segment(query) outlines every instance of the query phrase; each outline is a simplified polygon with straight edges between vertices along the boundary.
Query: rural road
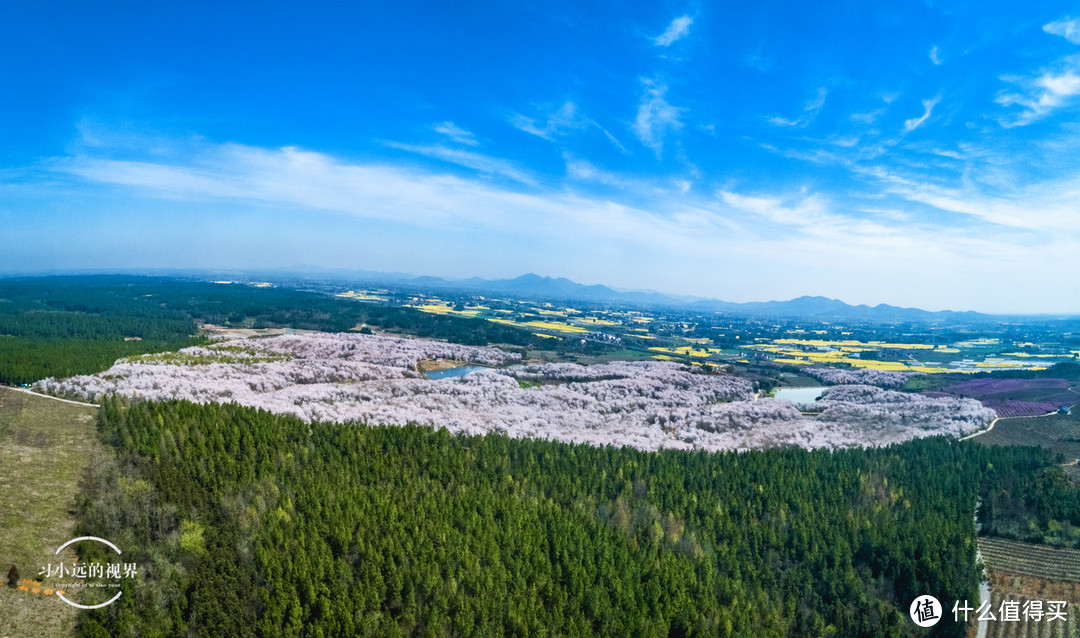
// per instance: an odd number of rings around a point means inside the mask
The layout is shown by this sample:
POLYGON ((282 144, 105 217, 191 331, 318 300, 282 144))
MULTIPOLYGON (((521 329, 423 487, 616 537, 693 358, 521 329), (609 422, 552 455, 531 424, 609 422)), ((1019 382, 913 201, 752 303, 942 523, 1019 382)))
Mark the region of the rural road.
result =
POLYGON ((996 423, 1003 417, 995 417, 988 426, 985 430, 981 430, 972 434, 962 437, 959 440, 963 441, 986 433, 992 430, 996 423))
POLYGON ((957 440, 966 440, 986 433, 992 430, 997 422, 1002 419, 1009 418, 1038 418, 1056 415, 1056 412, 1050 412, 1048 413, 1039 415, 1023 416, 1001 417, 995 417, 986 429, 971 434, 960 438, 957 440))
POLYGON ((35 396, 52 399, 54 400, 77 405, 93 407, 100 407, 99 405, 91 403, 87 403, 64 399, 31 391, 23 388, 4 386, 11 390, 21 392, 35 396))

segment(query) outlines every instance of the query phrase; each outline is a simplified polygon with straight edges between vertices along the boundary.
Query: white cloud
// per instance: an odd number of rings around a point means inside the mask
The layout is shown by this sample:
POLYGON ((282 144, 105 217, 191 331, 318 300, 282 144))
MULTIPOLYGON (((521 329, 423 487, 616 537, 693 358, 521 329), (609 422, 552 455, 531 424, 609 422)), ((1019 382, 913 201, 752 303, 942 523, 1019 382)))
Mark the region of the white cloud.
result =
POLYGON ((533 186, 537 185, 536 179, 526 171, 510 161, 473 152, 439 146, 430 146, 403 144, 390 141, 386 146, 435 158, 479 171, 486 174, 501 176, 525 184, 533 186))
POLYGON ((855 136, 831 136, 826 141, 831 145, 843 148, 854 148, 859 146, 861 141, 859 137, 855 136))
POLYGON ((580 130, 596 124, 592 120, 583 114, 574 102, 566 101, 558 109, 546 113, 541 120, 518 114, 511 114, 510 123, 518 129, 530 134, 553 142, 556 137, 568 130, 580 130))
POLYGON ((1030 237, 1043 236, 1047 239, 1057 233, 1075 233, 1080 231, 1080 216, 1075 202, 1080 201, 1080 172, 1061 179, 1038 182, 1023 188, 1012 188, 1003 193, 991 194, 991 190, 967 179, 959 186, 940 186, 916 177, 906 177, 882 167, 858 169, 861 173, 880 182, 887 192, 909 201, 924 204, 944 212, 957 214, 963 217, 949 216, 952 221, 962 223, 973 231, 989 235, 1003 233, 1002 240, 1006 245, 1018 240, 1018 231, 1030 237))
POLYGON ((623 187, 630 183, 609 172, 598 167, 586 160, 564 153, 564 160, 566 164, 566 171, 568 176, 574 179, 599 182, 604 184, 623 187))
POLYGON ((1049 23, 1043 26, 1043 31, 1049 34, 1056 35, 1063 37, 1071 43, 1080 45, 1080 19, 1068 17, 1049 23))
POLYGON ((913 131, 923 125, 923 123, 930 117, 933 107, 939 102, 940 98, 935 98, 931 99, 926 99, 921 102, 925 110, 923 115, 919 117, 906 120, 904 124, 904 129, 907 133, 913 131))
POLYGON ((948 149, 935 148, 930 151, 934 154, 939 156, 961 161, 962 161, 968 158, 960 152, 948 149))
POLYGON ((612 145, 622 153, 627 155, 628 151, 624 146, 613 134, 606 129, 600 127, 601 132, 603 133, 606 138, 610 141, 612 145))
MULTIPOLYGON (((1052 66, 1042 69, 1039 75, 1030 77, 1016 76, 1002 76, 1002 80, 1019 86, 1018 90, 1002 90, 994 100, 1004 107, 1020 107, 1020 112, 1010 117, 999 119, 999 123, 1005 127, 1026 126, 1069 104, 1071 98, 1080 93, 1080 54, 1058 59, 1052 66)), ((1042 26, 1046 33, 1060 36, 1074 44, 1080 44, 1080 19, 1067 17, 1042 26)))
POLYGON ((929 57, 931 61, 934 65, 940 65, 944 62, 940 56, 938 45, 934 45, 931 49, 929 53, 929 57))
POLYGON ((821 199, 815 196, 803 197, 794 203, 787 203, 778 198, 743 195, 729 190, 721 190, 717 194, 724 203, 734 208, 760 216, 785 226, 809 226, 822 223, 828 219, 821 199))
POLYGON ((805 105, 800 116, 794 119, 789 119, 778 116, 773 116, 767 119, 772 125, 799 128, 806 126, 814 120, 825 104, 827 93, 827 89, 823 87, 818 89, 816 96, 805 105))
POLYGON ((850 116, 851 120, 865 124, 873 124, 881 115, 885 113, 886 109, 883 107, 868 112, 860 113, 855 113, 850 116))
POLYGON ((667 86, 661 82, 653 80, 643 80, 645 91, 640 101, 633 129, 642 144, 652 149, 659 158, 662 153, 664 139, 668 133, 680 130, 683 126, 680 117, 684 109, 672 106, 666 101, 665 97, 667 86))
POLYGON ((569 131, 581 131, 592 128, 598 130, 617 149, 624 154, 628 151, 619 140, 609 131, 587 115, 573 101, 566 101, 558 109, 546 111, 539 119, 512 112, 508 118, 511 125, 524 132, 555 143, 560 136, 566 135, 569 131))
POLYGON ((474 146, 479 145, 475 137, 471 132, 461 128, 451 121, 446 121, 441 123, 433 125, 433 129, 437 132, 450 138, 459 143, 474 146))
MULTIPOLYGON (((487 233, 604 242, 650 247, 686 255, 707 255, 714 247, 703 237, 717 238, 719 228, 730 234, 732 227, 712 213, 681 202, 672 202, 668 191, 662 208, 653 209, 559 191, 540 194, 521 193, 490 182, 425 170, 408 169, 387 164, 358 164, 342 162, 329 155, 291 147, 269 149, 229 144, 203 146, 187 161, 170 163, 145 160, 120 160, 84 155, 55 160, 50 166, 56 171, 80 177, 89 182, 127 189, 126 197, 146 197, 213 205, 245 205, 299 214, 338 213, 364 218, 386 220, 418 228, 467 230, 481 238, 487 233)), ((410 149, 437 156, 447 151, 436 147, 410 149)), ((570 167, 586 177, 591 166, 583 162, 570 167)), ((600 171, 592 176, 603 180, 612 176, 600 171)))
MULTIPOLYGON (((59 174, 81 178, 73 183, 99 188, 149 211, 154 200, 182 202, 173 211, 244 211, 253 218, 278 214, 303 223, 321 218, 347 228, 335 215, 379 222, 363 228, 400 228, 367 239, 395 246, 421 235, 450 233, 475 239, 461 250, 484 252, 486 245, 523 240, 519 263, 546 259, 535 246, 588 246, 604 258, 581 262, 582 272, 619 274, 618 284, 730 296, 740 285, 746 299, 776 294, 775 282, 786 269, 799 269, 791 289, 797 294, 831 293, 849 298, 865 295, 893 303, 981 306, 1012 303, 1022 310, 1022 297, 995 297, 996 279, 1011 283, 1044 275, 1076 254, 1080 221, 1075 202, 1080 200, 1080 178, 1033 185, 1009 198, 988 196, 972 185, 948 190, 883 172, 862 175, 881 187, 869 204, 806 191, 778 195, 744 192, 731 185, 704 200, 677 180, 664 188, 621 179, 584 160, 566 156, 568 182, 550 188, 544 182, 521 193, 516 184, 459 174, 429 161, 423 169, 387 161, 360 163, 293 147, 273 149, 200 141, 168 159, 131 149, 79 147, 76 155, 48 163, 51 182, 59 174), (618 201, 575 191, 589 185, 572 181, 615 182, 618 201), (712 274, 719 271, 754 275, 732 278, 732 287, 718 287, 712 274), (927 214, 927 207, 937 207, 939 220, 927 214)), ((413 147, 406 150, 494 172, 485 162, 508 163, 443 147, 413 147)), ((1045 307, 1057 297, 1039 298, 1035 287, 1027 287, 1029 302, 1045 307)), ((134 218, 153 234, 153 216, 134 218)), ((317 232, 305 241, 319 244, 317 232)), ((296 238, 281 238, 284 247, 296 238)))
POLYGON ((1068 67, 1059 72, 1048 71, 1035 78, 1026 78, 1006 77, 1002 79, 1021 85, 1021 92, 1003 92, 994 100, 999 104, 1006 107, 1018 106, 1022 109, 1020 113, 1011 119, 1004 119, 1000 121, 1002 125, 1007 127, 1027 125, 1045 116, 1068 103, 1070 98, 1080 93, 1080 75, 1078 71, 1080 59, 1074 57, 1067 60, 1068 67))
POLYGON ((686 36, 689 32, 689 29, 693 22, 693 18, 687 15, 683 15, 674 19, 662 34, 652 39, 656 46, 667 47, 686 36))

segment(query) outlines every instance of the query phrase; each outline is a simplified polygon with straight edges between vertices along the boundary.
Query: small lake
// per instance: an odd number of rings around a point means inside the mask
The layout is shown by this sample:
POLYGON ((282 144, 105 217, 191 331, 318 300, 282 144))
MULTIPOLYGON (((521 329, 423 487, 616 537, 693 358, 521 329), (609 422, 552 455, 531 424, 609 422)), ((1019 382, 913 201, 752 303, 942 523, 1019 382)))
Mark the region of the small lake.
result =
POLYGON ((799 387, 797 388, 779 388, 774 390, 773 398, 786 400, 798 403, 812 403, 824 393, 825 387, 799 387))
POLYGON ((426 375, 428 379, 433 380, 462 376, 476 370, 489 369, 482 366, 462 366, 448 369, 427 372, 426 375))

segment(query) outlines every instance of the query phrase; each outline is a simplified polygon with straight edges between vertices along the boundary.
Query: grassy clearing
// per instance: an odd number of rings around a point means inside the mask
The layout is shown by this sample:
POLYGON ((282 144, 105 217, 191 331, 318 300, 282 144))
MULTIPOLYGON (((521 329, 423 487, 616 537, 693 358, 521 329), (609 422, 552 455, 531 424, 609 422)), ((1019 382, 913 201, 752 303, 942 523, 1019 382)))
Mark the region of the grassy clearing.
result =
MULTIPOLYGON (((54 554, 56 548, 73 537, 75 499, 81 478, 100 449, 95 433, 96 408, 71 404, 0 387, 0 566, 5 578, 12 563, 18 567, 22 579, 34 579, 43 565, 59 562, 54 554)), ((77 610, 54 597, 18 590, 0 586, 0 636, 45 635, 73 635, 77 610)), ((68 550, 62 557, 65 563, 73 562, 75 555, 68 550)))

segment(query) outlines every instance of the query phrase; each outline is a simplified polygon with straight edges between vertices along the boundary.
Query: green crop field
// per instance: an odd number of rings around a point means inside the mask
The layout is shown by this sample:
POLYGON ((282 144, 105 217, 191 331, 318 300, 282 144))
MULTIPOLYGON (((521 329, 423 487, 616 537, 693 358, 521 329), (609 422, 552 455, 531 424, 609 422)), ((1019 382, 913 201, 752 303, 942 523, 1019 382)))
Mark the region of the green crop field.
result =
POLYGON ((988 568, 1005 573, 1026 575, 1058 581, 1080 582, 1080 550, 1053 547, 993 537, 980 537, 977 542, 985 564, 988 568))
POLYGON ((987 445, 1037 445, 1049 448, 1071 459, 1077 458, 1080 453, 1080 408, 1071 411, 1070 415, 1057 415, 1034 417, 1016 417, 999 419, 991 431, 971 439, 987 445))
MULTIPOLYGON (((0 568, 4 586, 0 588, 0 636, 47 635, 73 635, 77 611, 54 596, 8 587, 6 577, 11 566, 16 564, 21 579, 35 579, 43 565, 56 561, 54 550, 73 536, 75 497, 86 469, 100 451, 95 434, 95 407, 74 404, 0 387, 0 568)), ((63 558, 68 564, 76 557, 72 554, 63 558)))

